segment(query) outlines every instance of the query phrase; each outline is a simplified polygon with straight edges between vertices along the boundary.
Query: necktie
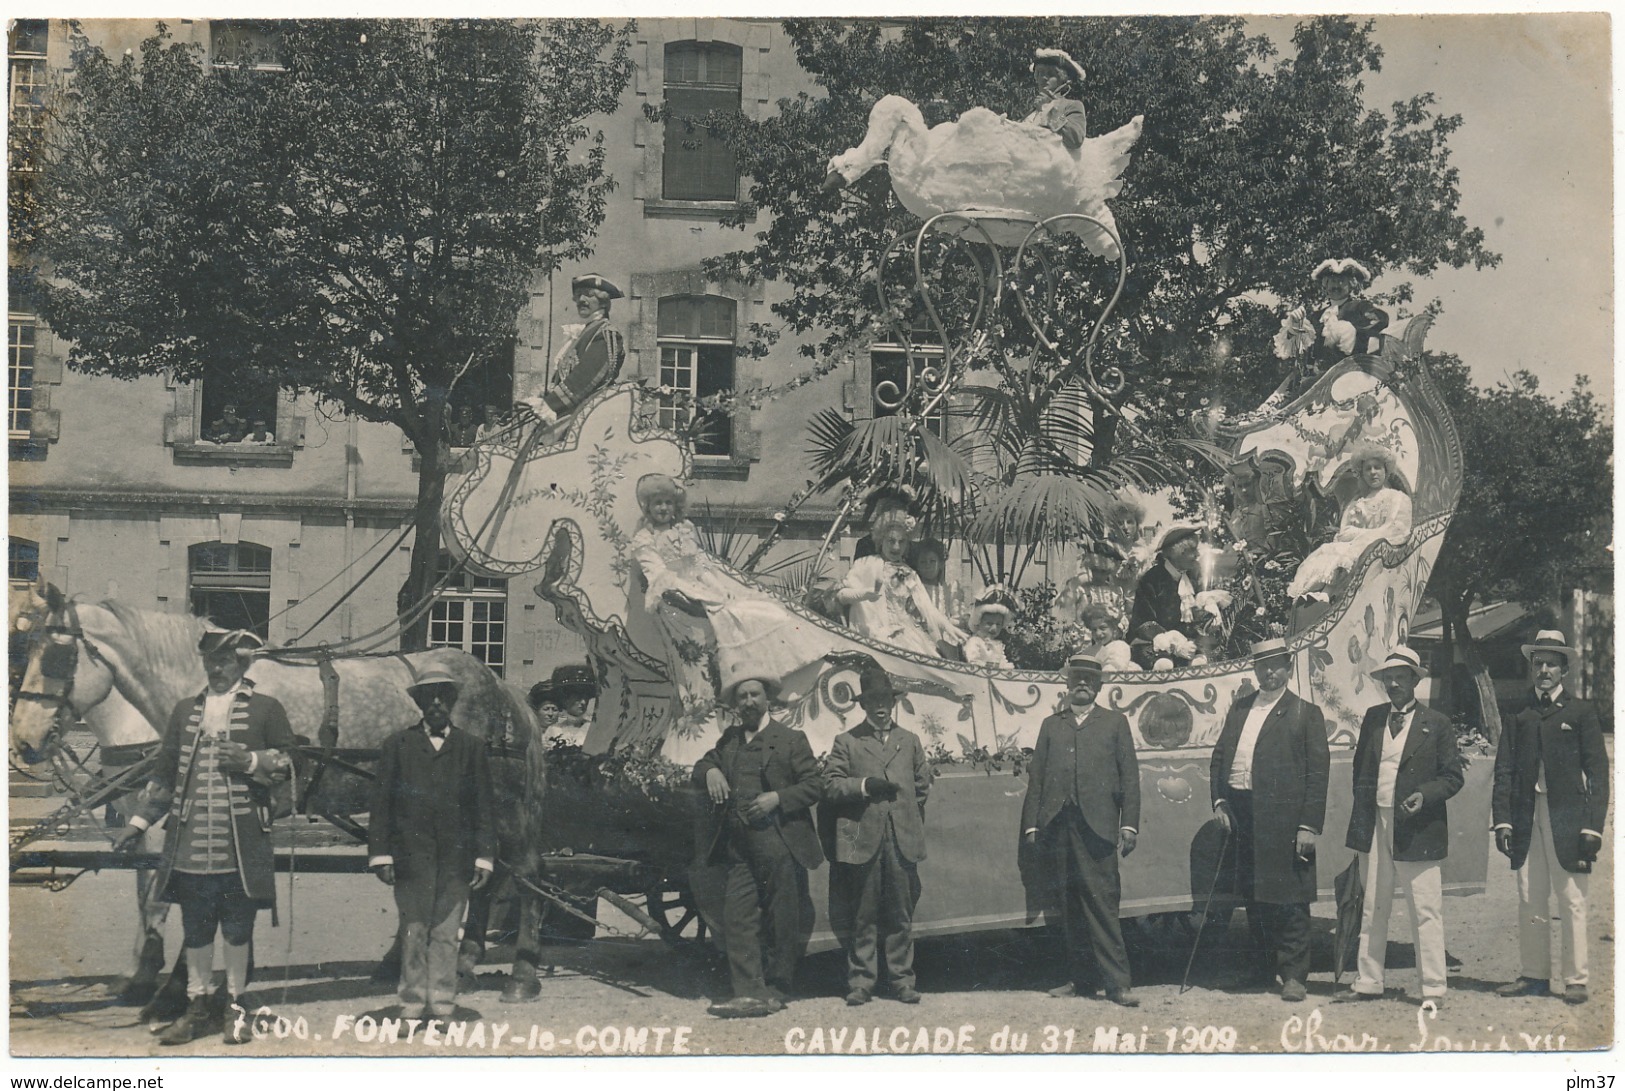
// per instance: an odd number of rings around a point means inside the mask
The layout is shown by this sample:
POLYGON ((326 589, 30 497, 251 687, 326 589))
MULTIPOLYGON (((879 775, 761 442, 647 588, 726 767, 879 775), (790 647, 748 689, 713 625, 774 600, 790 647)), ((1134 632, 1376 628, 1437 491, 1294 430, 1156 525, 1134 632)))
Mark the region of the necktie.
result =
POLYGON ((1405 713, 1397 709, 1395 709, 1390 712, 1388 719, 1388 727, 1391 738, 1397 738, 1403 729, 1405 721, 1405 713))
POLYGON ((428 727, 428 734, 434 738, 443 738, 446 736, 449 724, 437 729, 433 727, 428 727))
POLYGON ((1550 694, 1546 692, 1539 693, 1539 704, 1542 709, 1550 708, 1553 702, 1550 694))

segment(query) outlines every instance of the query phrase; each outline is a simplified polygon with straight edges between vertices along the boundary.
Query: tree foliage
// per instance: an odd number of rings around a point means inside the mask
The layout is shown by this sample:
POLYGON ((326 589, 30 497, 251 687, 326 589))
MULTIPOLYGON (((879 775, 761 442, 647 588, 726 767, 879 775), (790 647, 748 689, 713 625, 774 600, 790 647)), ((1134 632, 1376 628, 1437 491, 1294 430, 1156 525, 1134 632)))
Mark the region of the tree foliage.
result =
MULTIPOLYGON (((1238 18, 1145 17, 1058 19, 912 19, 898 26, 870 21, 790 20, 786 25, 801 64, 824 92, 781 102, 775 117, 727 121, 754 206, 773 217, 752 243, 713 262, 716 275, 778 280, 789 292, 774 308, 778 326, 757 328, 759 350, 781 333, 813 334, 804 351, 824 353, 862 333, 875 319, 877 304, 868 278, 892 236, 917 224, 895 200, 884 170, 875 170, 847 191, 821 191, 828 157, 860 142, 874 101, 893 92, 917 102, 934 125, 979 105, 1019 118, 1032 107, 1028 61, 1035 46, 1064 47, 1088 69, 1083 95, 1093 135, 1143 114, 1146 122, 1121 194, 1112 202, 1130 260, 1126 290, 1102 337, 1100 366, 1120 366, 1130 379, 1125 392, 1104 406, 1094 439, 1108 458, 1119 412, 1131 404, 1150 435, 1176 435, 1204 397, 1257 402, 1282 376, 1268 346, 1279 320, 1273 299, 1306 295, 1308 273, 1324 256, 1355 256, 1374 271, 1424 277, 1441 265, 1483 267, 1499 260, 1462 216, 1448 142, 1463 118, 1437 112, 1432 95, 1420 95, 1380 111, 1367 105, 1362 77, 1381 68, 1371 23, 1327 16, 1300 23, 1285 57, 1238 18)), ((1089 273, 1064 284, 1056 312, 1069 318, 1057 339, 1075 363, 1090 320, 1100 313, 1114 279, 1089 273)), ((1388 294, 1396 302, 1411 298, 1408 281, 1388 294)))
POLYGON ((587 254, 611 185, 593 116, 614 111, 630 73, 625 33, 588 20, 301 20, 280 23, 277 55, 210 64, 198 46, 175 42, 163 26, 132 55, 112 59, 78 33, 65 92, 54 98, 36 185, 16 244, 32 262, 18 287, 34 296, 45 322, 71 342, 70 368, 122 378, 153 374, 289 388, 365 420, 397 424, 421 454, 418 529, 404 602, 419 602, 433 582, 445 466, 439 443, 446 399, 459 382, 501 384, 509 373, 517 321, 535 275, 587 254))

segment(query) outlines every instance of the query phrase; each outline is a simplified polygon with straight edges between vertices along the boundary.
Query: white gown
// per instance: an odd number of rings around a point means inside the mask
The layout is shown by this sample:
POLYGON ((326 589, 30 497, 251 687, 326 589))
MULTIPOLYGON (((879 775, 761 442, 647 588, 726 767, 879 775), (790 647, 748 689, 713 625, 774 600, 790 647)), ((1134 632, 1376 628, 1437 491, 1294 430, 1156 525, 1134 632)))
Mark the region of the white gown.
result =
POLYGON ((1315 550, 1302 562, 1288 588, 1288 595, 1293 598, 1328 587, 1337 576, 1348 571, 1369 545, 1381 538, 1401 546, 1409 539, 1412 523, 1412 506, 1410 497, 1400 490, 1385 488, 1354 501, 1344 511, 1336 538, 1315 550))
POLYGON ((873 639, 928 656, 938 657, 937 640, 957 636, 952 622, 933 602, 918 574, 906 564, 886 561, 878 555, 870 555, 855 561, 844 582, 843 589, 864 594, 873 591, 878 581, 882 592, 879 600, 857 600, 850 605, 849 620, 853 628, 873 639))

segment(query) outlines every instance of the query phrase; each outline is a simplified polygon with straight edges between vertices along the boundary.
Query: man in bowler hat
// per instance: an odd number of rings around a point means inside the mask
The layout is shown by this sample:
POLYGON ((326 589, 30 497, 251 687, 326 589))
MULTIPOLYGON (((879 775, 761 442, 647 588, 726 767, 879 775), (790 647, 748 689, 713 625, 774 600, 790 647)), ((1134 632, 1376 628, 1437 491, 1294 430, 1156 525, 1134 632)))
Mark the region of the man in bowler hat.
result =
POLYGON ((1050 992, 1056 997, 1089 996, 1102 985, 1109 1000, 1126 1008, 1139 1006, 1132 994, 1130 968, 1119 919, 1121 888, 1118 857, 1129 855, 1136 846, 1140 804, 1138 763, 1128 720, 1120 713, 1094 705, 1103 674, 1097 658, 1079 654, 1067 662, 1068 701, 1066 710, 1044 719, 1028 771, 1028 787, 1022 810, 1023 839, 1039 846, 1055 887, 1072 980, 1050 992))
POLYGON ((1609 763, 1597 714, 1591 703, 1577 698, 1563 686, 1574 653, 1559 630, 1541 630, 1532 643, 1523 645, 1533 684, 1530 696, 1504 729, 1495 760, 1492 810, 1496 848, 1507 857, 1516 874, 1519 902, 1520 977, 1497 991, 1504 996, 1544 995, 1551 991, 1550 920, 1554 901, 1563 944, 1560 990, 1556 995, 1574 1005, 1588 1001, 1587 902, 1589 875, 1601 848, 1610 790, 1609 763))
POLYGON ((1353 800, 1346 845, 1364 857, 1365 894, 1358 957, 1358 976, 1352 988, 1334 997, 1339 1002, 1377 999, 1383 995, 1389 917, 1396 881, 1405 894, 1412 922, 1412 935, 1423 1000, 1441 1001, 1446 992, 1446 955, 1443 916, 1442 863, 1449 849, 1446 803, 1465 783, 1453 726, 1446 717, 1419 704, 1414 693, 1424 673, 1419 656, 1406 646, 1397 646, 1371 675, 1388 694, 1389 702, 1369 708, 1363 720, 1352 765, 1353 800))
POLYGON ((1317 895, 1315 848, 1325 817, 1330 759, 1324 716, 1319 707, 1291 693, 1292 654, 1283 639, 1269 639, 1253 644, 1253 668, 1259 689, 1235 701, 1229 709, 1211 760, 1210 781, 1215 816, 1234 845, 1236 882, 1244 901, 1257 959, 1243 983, 1270 987, 1279 975, 1283 1002, 1306 1000, 1310 949, 1310 907, 1317 895))
POLYGON ((894 998, 909 1005, 920 1002, 914 975, 912 920, 921 889, 917 866, 925 858, 924 811, 932 776, 919 737, 894 721, 896 694, 891 677, 872 659, 860 670, 858 702, 865 713, 864 722, 835 738, 825 769, 825 801, 820 810, 820 828, 826 835, 826 853, 832 861, 829 896, 831 926, 848 957, 848 1006, 867 1004, 885 976, 894 998))
POLYGON ((458 934, 471 891, 482 889, 491 877, 496 851, 491 778, 484 740, 454 726, 451 719, 459 689, 453 676, 444 668, 427 666, 406 690, 423 715, 418 723, 387 738, 382 748, 370 818, 369 867, 394 893, 400 920, 402 959, 399 993, 405 1018, 448 1018, 454 1013, 457 982, 458 934))
POLYGON ((693 781, 708 803, 696 841, 701 864, 726 868, 721 930, 730 970, 733 999, 712 1006, 709 1013, 722 1017, 756 1017, 780 1010, 791 993, 796 970, 810 937, 815 912, 808 889, 808 871, 823 865, 824 858, 812 820, 812 808, 823 795, 820 774, 806 735, 770 717, 770 701, 778 696, 778 678, 747 661, 721 663, 724 701, 734 707, 738 720, 694 767, 693 781))

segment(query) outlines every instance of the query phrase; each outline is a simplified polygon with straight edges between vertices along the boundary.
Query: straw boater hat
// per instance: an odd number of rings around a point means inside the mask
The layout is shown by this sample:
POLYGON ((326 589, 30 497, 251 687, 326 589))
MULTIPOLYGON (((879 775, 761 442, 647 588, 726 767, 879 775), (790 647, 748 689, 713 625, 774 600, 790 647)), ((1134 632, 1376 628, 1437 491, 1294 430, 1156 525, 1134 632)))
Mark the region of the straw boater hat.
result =
POLYGON ((1392 649, 1379 667, 1371 671, 1370 676, 1380 681, 1385 673, 1391 670, 1405 669, 1411 671, 1418 680, 1426 677, 1426 672, 1417 653, 1407 646, 1399 645, 1392 649))
POLYGON ((225 650, 234 650, 239 658, 247 659, 252 657, 255 650, 264 647, 264 641, 257 634, 245 629, 228 630, 224 629, 206 629, 200 638, 198 645, 199 653, 205 657, 225 650))
POLYGON ((1199 536, 1199 530, 1195 525, 1179 523, 1172 526, 1164 533, 1158 544, 1156 552, 1161 554, 1184 539, 1199 536))
POLYGON ((1098 679, 1103 672, 1102 664, 1097 657, 1087 654, 1078 654, 1069 658, 1066 664, 1065 673, 1069 682, 1078 675, 1093 675, 1098 679))
POLYGON ((1251 646, 1252 659, 1255 664, 1261 661, 1282 657, 1291 658, 1293 653, 1285 640, 1281 638, 1270 638, 1253 642, 1251 646))
POLYGON ((1368 286, 1372 281, 1372 275, 1365 266, 1351 258, 1339 258, 1322 261, 1311 273, 1311 282, 1316 283, 1327 275, 1340 275, 1353 274, 1363 285, 1368 286))
POLYGON ((447 669, 437 666, 430 666, 415 674, 413 680, 406 688, 408 694, 415 698, 417 690, 437 685, 450 685, 455 690, 461 690, 457 680, 447 669))
POLYGON ((550 678, 533 686, 528 695, 529 704, 535 709, 545 700, 550 700, 562 707, 572 701, 590 699, 598 695, 598 688, 590 667, 583 664, 556 666, 550 678))
POLYGON ((579 294, 584 290, 589 289, 600 291, 604 293, 611 299, 623 298, 624 294, 619 287, 606 278, 598 274, 584 274, 572 278, 571 285, 572 297, 579 294))
POLYGON ((1540 630, 1532 643, 1521 645, 1522 655, 1531 660, 1533 653, 1542 651, 1558 653, 1564 656, 1565 664, 1571 662, 1576 651, 1568 646, 1563 632, 1556 630, 1540 630))

